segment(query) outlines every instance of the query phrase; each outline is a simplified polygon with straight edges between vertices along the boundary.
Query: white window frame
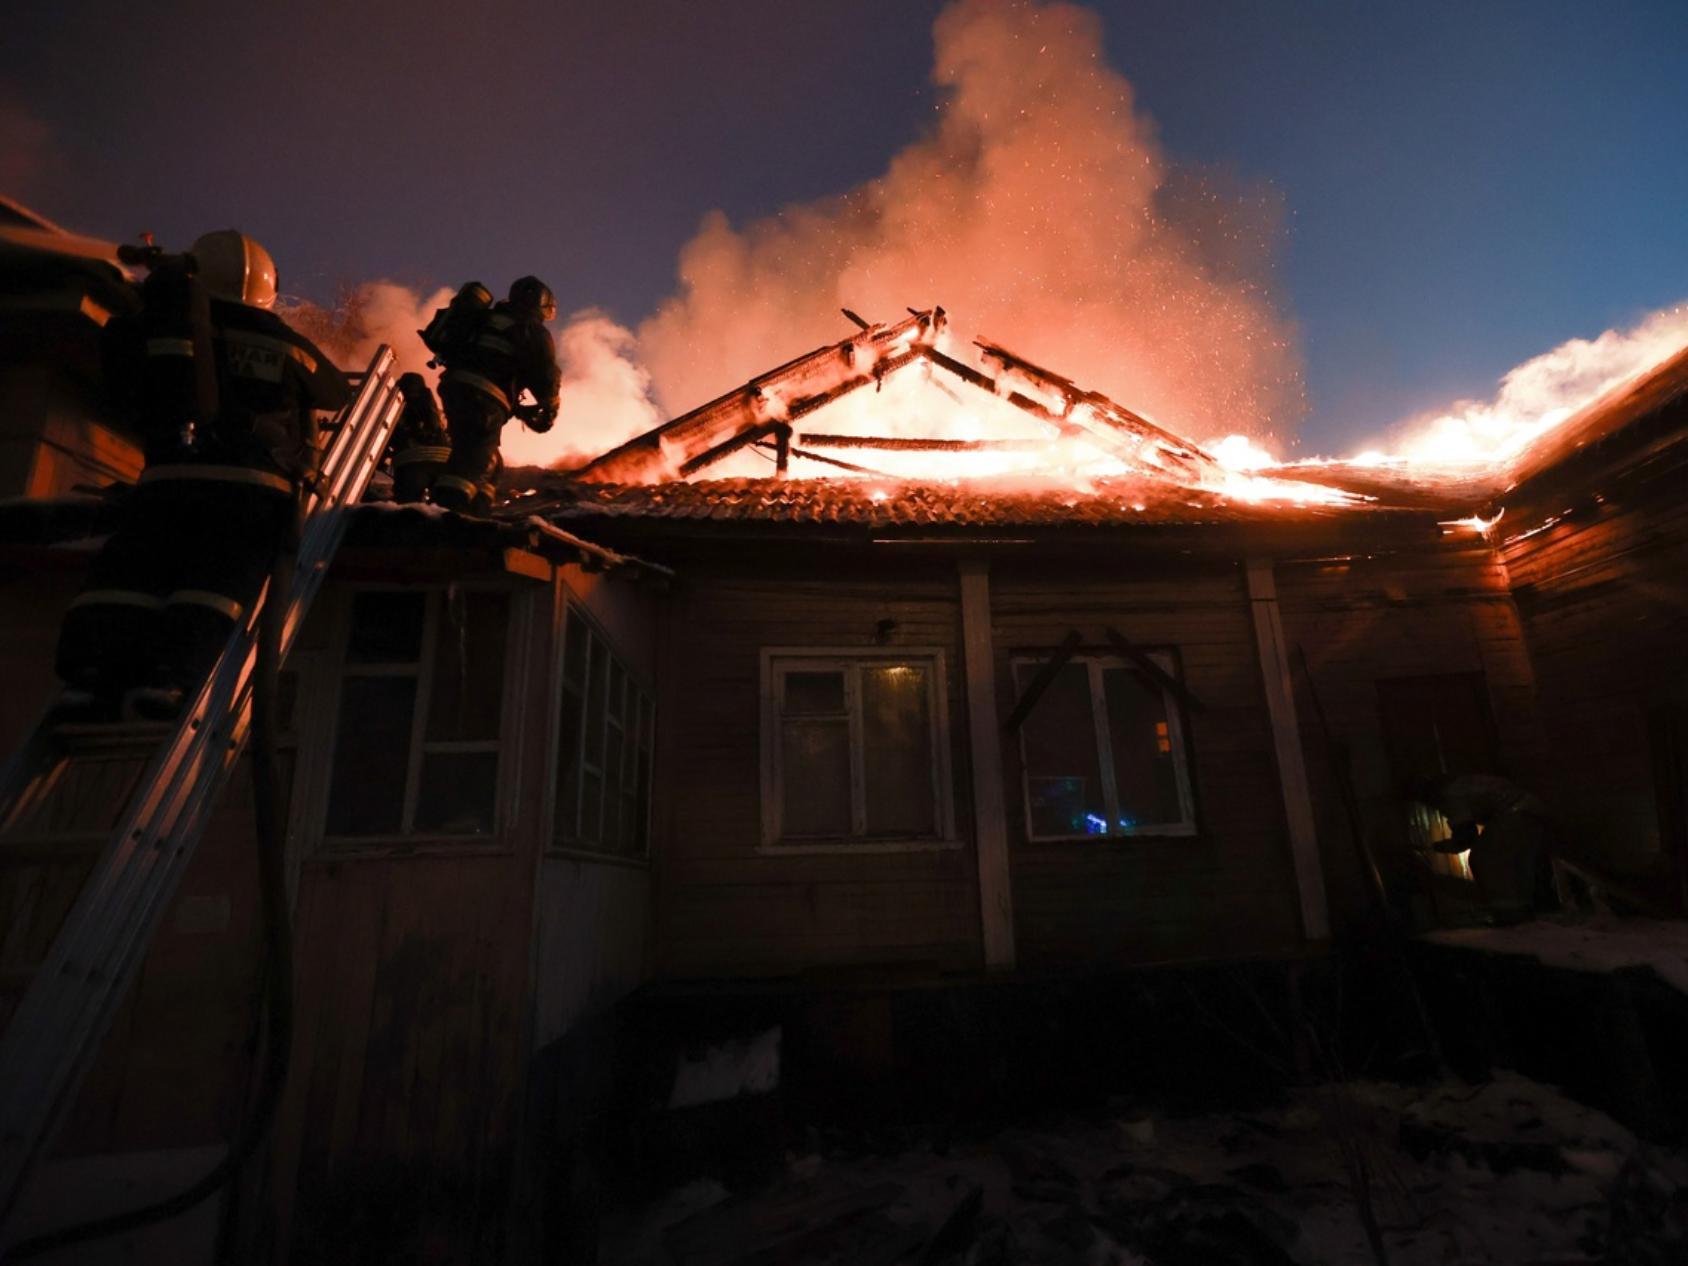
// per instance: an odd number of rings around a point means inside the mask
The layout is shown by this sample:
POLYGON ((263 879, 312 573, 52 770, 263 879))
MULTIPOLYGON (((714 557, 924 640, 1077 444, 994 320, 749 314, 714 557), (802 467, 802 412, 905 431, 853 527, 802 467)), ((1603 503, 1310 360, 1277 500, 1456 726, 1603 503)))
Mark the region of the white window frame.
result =
POLYGON ((359 583, 333 593, 333 624, 310 716, 298 721, 301 737, 295 782, 300 827, 308 831, 301 852, 337 857, 435 849, 457 853, 509 849, 507 834, 517 821, 515 799, 522 698, 519 683, 525 671, 525 652, 531 599, 517 587, 493 583, 482 585, 359 583), (327 822, 340 740, 338 726, 345 679, 366 676, 415 676, 418 680, 410 727, 404 795, 398 832, 366 835, 330 835, 327 822), (427 740, 426 723, 431 702, 441 609, 449 590, 504 593, 508 601, 498 737, 493 740, 427 740), (471 835, 413 830, 424 762, 428 754, 491 752, 496 754, 492 829, 487 834, 471 835), (422 644, 416 664, 345 664, 357 594, 373 592, 421 592, 425 601, 422 644), (327 751, 328 759, 307 761, 304 752, 327 751), (318 741, 307 743, 303 736, 313 731, 318 741))
MULTIPOLYGON (((1034 831, 1029 763, 1026 754, 1024 722, 1019 728, 1020 779, 1026 840, 1035 843, 1080 841, 1094 843, 1137 837, 1189 837, 1198 834, 1189 762, 1179 701, 1172 690, 1160 682, 1160 693, 1165 711, 1181 816, 1177 822, 1143 824, 1104 833, 1039 835, 1034 831)), ((1146 676, 1140 667, 1121 655, 1076 653, 1067 662, 1087 667, 1095 744, 1108 823, 1117 824, 1121 817, 1105 692, 1104 671, 1117 667, 1146 676)), ((1022 653, 1011 656, 1011 674, 1017 691, 1023 688, 1021 669, 1028 680, 1054 656, 1022 653)), ((1177 677, 1176 660, 1167 651, 1147 651, 1146 655, 1170 677, 1177 677)))
POLYGON ((845 854, 934 851, 962 847, 955 830, 954 791, 951 774, 946 653, 939 647, 764 647, 761 652, 761 778, 762 840, 757 852, 772 854, 832 853, 845 854), (927 669, 930 686, 929 719, 936 834, 904 837, 868 837, 865 833, 864 739, 859 687, 860 667, 883 663, 918 665, 927 669), (792 672, 844 672, 849 734, 852 835, 838 837, 783 836, 782 756, 783 684, 785 674, 792 672))
MULTIPOLYGON (((654 806, 657 775, 655 734, 658 723, 658 700, 652 681, 634 668, 589 609, 560 582, 554 618, 556 632, 549 705, 544 845, 548 854, 643 868, 648 867, 655 826, 654 806), (580 619, 595 641, 602 642, 608 656, 621 666, 625 678, 649 704, 651 777, 641 808, 645 816, 645 847, 642 853, 629 854, 580 843, 560 843, 557 817, 560 809, 562 733, 561 705, 565 688, 565 660, 570 616, 580 619)), ((612 720, 606 706, 604 749, 608 748, 608 733, 612 720)), ((582 770, 586 768, 584 743, 578 757, 582 770)), ((581 728, 590 709, 583 698, 581 728)), ((590 651, 588 647, 586 671, 590 678, 590 651)))

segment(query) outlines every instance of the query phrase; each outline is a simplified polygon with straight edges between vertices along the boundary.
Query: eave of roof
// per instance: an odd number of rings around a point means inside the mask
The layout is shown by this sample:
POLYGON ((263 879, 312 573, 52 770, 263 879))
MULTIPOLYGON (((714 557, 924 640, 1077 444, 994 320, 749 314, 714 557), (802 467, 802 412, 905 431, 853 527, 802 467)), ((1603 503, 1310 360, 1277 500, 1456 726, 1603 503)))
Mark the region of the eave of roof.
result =
MULTIPOLYGON (((490 519, 462 516, 430 506, 367 502, 352 508, 342 548, 361 551, 433 550, 493 553, 510 549, 524 550, 557 565, 576 564, 593 571, 630 571, 660 577, 672 575, 666 567, 600 545, 534 515, 518 511, 490 519)), ((123 493, 110 496, 74 494, 52 498, 14 498, 0 501, 0 539, 9 547, 33 552, 90 543, 112 532, 118 523, 123 493)))

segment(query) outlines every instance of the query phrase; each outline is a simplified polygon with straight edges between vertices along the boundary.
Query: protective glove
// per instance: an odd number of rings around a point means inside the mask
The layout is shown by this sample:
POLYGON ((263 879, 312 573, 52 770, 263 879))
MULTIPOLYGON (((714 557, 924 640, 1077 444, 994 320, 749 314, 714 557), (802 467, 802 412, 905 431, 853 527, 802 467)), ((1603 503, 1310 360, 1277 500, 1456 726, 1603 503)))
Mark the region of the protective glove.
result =
POLYGON ((548 406, 534 405, 520 411, 521 420, 532 431, 543 434, 552 429, 556 416, 556 406, 548 406))

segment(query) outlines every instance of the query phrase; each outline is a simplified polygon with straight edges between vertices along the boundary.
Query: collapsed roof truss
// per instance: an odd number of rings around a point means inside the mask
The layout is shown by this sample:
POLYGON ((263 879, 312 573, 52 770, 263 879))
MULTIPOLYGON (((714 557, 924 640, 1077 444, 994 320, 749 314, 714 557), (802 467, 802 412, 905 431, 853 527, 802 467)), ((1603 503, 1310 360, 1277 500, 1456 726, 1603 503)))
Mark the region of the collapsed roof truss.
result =
POLYGON ((639 482, 688 477, 749 446, 771 449, 781 474, 793 455, 853 472, 877 473, 812 451, 824 446, 960 448, 988 446, 992 441, 897 440, 815 435, 803 437, 809 448, 792 448, 792 423, 869 384, 877 384, 920 360, 1047 423, 1057 437, 1080 440, 1146 473, 1192 482, 1221 474, 1219 463, 1206 452, 1105 396, 1039 366, 993 342, 975 341, 994 377, 942 352, 936 343, 948 324, 943 307, 933 306, 892 324, 867 322, 846 309, 845 315, 862 328, 855 336, 805 354, 708 403, 608 451, 573 473, 576 478, 592 482, 639 482))

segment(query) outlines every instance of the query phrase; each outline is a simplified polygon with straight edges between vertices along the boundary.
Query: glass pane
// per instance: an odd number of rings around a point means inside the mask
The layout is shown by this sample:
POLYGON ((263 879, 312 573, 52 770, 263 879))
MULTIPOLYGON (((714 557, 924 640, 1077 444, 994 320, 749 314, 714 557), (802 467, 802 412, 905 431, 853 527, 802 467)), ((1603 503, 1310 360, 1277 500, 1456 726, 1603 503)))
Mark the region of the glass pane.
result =
POLYGON ((329 836, 396 834, 401 829, 412 720, 417 683, 414 677, 346 677, 343 683, 326 829, 329 836))
POLYGON ((363 591, 353 597, 351 629, 346 658, 348 663, 416 663, 420 658, 426 602, 424 593, 417 591, 363 591))
POLYGON ((610 680, 607 704, 610 716, 618 721, 624 718, 623 704, 627 680, 624 668, 620 662, 612 657, 610 661, 610 680))
POLYGON ((563 675, 566 682, 578 686, 583 682, 586 667, 589 637, 589 628, 572 606, 568 607, 563 657, 563 675))
POLYGON ((786 721, 782 728, 782 819, 784 836, 845 836, 851 833, 849 732, 846 721, 786 721))
POLYGON ((637 687, 630 678, 628 685, 624 724, 629 763, 643 741, 640 733, 645 714, 642 697, 637 687))
MULTIPOLYGON (((1027 793, 1033 834, 1039 837, 1108 834, 1105 800, 1100 778, 1087 665, 1083 663, 1064 664, 1022 725, 1027 793)), ((1016 665, 1017 686, 1022 691, 1038 671, 1038 665, 1016 665)))
POLYGON ((839 715, 846 712, 844 675, 841 671, 828 672, 787 672, 784 676, 784 715, 839 715))
POLYGON ((499 736, 508 618, 508 594, 480 592, 467 594, 461 603, 444 603, 436 641, 429 722, 426 737, 430 740, 496 740, 499 736))
POLYGON ((1175 823, 1182 821, 1175 760, 1164 696, 1160 687, 1138 671, 1121 667, 1104 669, 1103 677, 1121 818, 1120 829, 1175 823))
POLYGON ((605 712, 605 694, 608 682, 607 653, 603 643, 594 639, 590 657, 590 673, 587 685, 587 709, 584 742, 585 759, 590 765, 601 766, 605 712))
POLYGON ((654 747, 654 706, 651 700, 647 697, 641 699, 641 711, 642 715, 641 730, 641 747, 648 751, 654 747))
POLYGON ((601 774, 587 769, 582 775, 582 797, 579 841, 594 845, 599 842, 602 795, 602 783, 601 774))
POLYGON ((620 838, 622 799, 622 770, 623 740, 620 728, 613 723, 608 727, 604 773, 604 820, 600 839, 606 847, 613 848, 617 846, 620 838))
POLYGON ((497 752, 431 754, 424 757, 414 829, 415 833, 472 836, 489 836, 494 830, 497 752))
POLYGON ((632 851, 636 856, 644 856, 648 848, 649 832, 648 820, 650 797, 651 759, 648 751, 640 751, 637 759, 634 791, 632 851))
POLYGON ((864 666, 861 673, 866 824, 867 834, 930 835, 937 831, 933 789, 933 758, 930 723, 930 674, 926 668, 906 665, 864 666))
POLYGON ((559 730, 558 792, 555 833, 559 842, 574 839, 578 833, 577 823, 580 783, 581 729, 583 706, 580 695, 571 689, 565 689, 563 693, 559 730))

